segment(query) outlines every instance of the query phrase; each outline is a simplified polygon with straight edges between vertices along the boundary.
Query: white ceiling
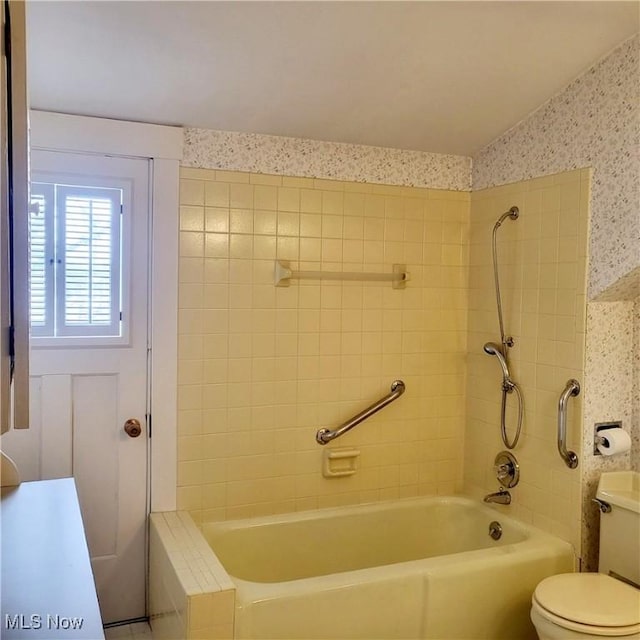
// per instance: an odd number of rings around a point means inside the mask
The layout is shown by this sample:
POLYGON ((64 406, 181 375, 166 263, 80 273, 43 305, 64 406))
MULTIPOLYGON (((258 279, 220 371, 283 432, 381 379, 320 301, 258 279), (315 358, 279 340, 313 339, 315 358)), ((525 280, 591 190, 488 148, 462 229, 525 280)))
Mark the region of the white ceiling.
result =
POLYGON ((471 155, 546 101, 603 56, 640 29, 640 5, 637 1, 437 2, 196 2, 185 1, 80 2, 37 1, 28 3, 29 79, 32 106, 39 109, 131 120, 225 130, 280 135, 455 154, 471 155))

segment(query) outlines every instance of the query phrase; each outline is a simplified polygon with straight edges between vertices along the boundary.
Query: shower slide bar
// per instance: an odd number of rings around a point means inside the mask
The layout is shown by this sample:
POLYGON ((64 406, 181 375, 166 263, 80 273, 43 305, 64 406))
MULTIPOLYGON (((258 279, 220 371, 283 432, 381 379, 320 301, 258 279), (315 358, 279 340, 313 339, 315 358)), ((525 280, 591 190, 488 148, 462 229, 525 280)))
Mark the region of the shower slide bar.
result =
POLYGON ((291 279, 335 280, 340 281, 376 281, 391 282, 393 288, 400 289, 405 288, 406 283, 409 279, 409 274, 406 270, 406 265, 394 264, 392 268, 392 273, 362 272, 307 271, 292 270, 289 265, 289 261, 277 260, 275 264, 274 276, 275 286, 284 287, 289 287, 291 279))
POLYGON ((370 417, 402 395, 405 391, 405 383, 401 380, 395 380, 391 386, 391 392, 387 395, 347 421, 334 430, 323 428, 319 429, 316 434, 316 440, 319 444, 324 445, 339 437, 363 421, 370 417))
POLYGON ((559 453, 567 466, 571 469, 575 469, 578 465, 578 457, 576 453, 572 451, 568 451, 566 447, 566 427, 567 405, 569 397, 579 395, 580 391, 580 385, 578 381, 574 379, 569 379, 563 391, 560 396, 558 404, 558 421, 557 444, 559 453))

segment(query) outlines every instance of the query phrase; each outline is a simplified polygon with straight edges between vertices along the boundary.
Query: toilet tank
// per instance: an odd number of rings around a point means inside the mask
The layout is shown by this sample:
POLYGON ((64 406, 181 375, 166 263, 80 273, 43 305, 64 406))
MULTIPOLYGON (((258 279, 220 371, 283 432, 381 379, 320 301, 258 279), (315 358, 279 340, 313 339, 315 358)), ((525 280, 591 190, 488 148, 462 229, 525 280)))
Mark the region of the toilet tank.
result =
POLYGON ((600 541, 599 572, 620 577, 640 588, 640 473, 632 471, 603 472, 598 485, 597 498, 611 505, 611 512, 601 513, 600 526, 600 541))

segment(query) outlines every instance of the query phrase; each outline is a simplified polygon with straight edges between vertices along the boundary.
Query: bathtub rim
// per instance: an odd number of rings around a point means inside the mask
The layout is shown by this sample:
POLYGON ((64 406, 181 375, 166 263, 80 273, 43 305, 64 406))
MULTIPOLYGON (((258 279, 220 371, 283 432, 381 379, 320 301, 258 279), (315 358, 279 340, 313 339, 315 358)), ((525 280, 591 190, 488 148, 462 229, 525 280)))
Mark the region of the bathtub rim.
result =
POLYGON ((201 532, 205 526, 214 526, 226 529, 248 528, 265 524, 286 524, 287 522, 316 520, 325 517, 338 516, 348 511, 352 513, 385 511, 390 505, 407 506, 415 503, 428 502, 447 504, 472 505, 481 511, 491 512, 502 518, 508 519, 511 525, 518 530, 525 533, 532 529, 546 535, 554 536, 518 519, 502 510, 499 505, 485 504, 472 497, 462 494, 434 495, 394 498, 355 504, 304 510, 243 518, 238 518, 222 520, 213 520, 202 522, 199 526, 201 532))

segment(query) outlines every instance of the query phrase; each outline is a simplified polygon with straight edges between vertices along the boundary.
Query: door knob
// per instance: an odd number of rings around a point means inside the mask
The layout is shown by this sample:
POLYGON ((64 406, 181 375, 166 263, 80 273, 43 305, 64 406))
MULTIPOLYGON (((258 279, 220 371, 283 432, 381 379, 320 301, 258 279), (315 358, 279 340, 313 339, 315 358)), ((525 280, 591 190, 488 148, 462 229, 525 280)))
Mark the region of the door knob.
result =
POLYGON ((134 418, 130 418, 125 422, 124 426, 124 430, 130 437, 134 438, 140 436, 142 429, 139 420, 134 418))

